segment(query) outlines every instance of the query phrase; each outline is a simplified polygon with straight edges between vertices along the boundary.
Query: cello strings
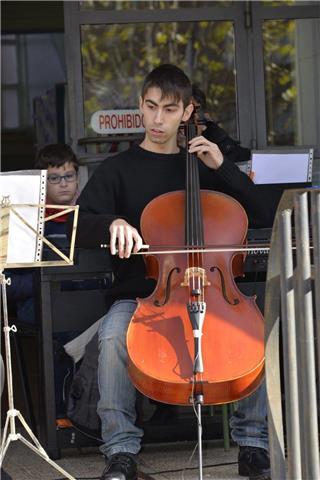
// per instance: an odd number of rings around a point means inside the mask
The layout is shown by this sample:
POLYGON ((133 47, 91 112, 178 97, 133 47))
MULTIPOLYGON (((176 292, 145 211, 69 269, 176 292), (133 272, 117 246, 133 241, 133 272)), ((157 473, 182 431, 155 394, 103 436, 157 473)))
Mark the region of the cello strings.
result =
MULTIPOLYGON (((203 246, 203 223, 201 207, 200 178, 199 178, 198 157, 193 153, 192 158, 193 189, 192 193, 193 203, 193 210, 192 210, 194 222, 194 236, 192 244, 196 247, 196 251, 193 256, 194 266, 198 267, 196 278, 197 276, 197 289, 200 294, 198 297, 198 301, 204 301, 204 281, 205 273, 203 269, 198 270, 203 267, 203 256, 202 252, 198 250, 199 245, 203 246), (199 276, 199 271, 201 273, 199 276)), ((193 126, 194 134, 196 136, 195 126, 193 126)))
MULTIPOLYGON (((199 225, 199 217, 197 197, 197 173, 196 168, 197 164, 196 162, 195 155, 188 153, 188 160, 190 176, 189 190, 188 195, 190 198, 190 209, 188 213, 188 220, 191 225, 191 238, 189 238, 190 242, 193 247, 191 255, 192 263, 191 261, 192 271, 192 290, 191 295, 193 296, 198 289, 199 291, 199 277, 197 273, 196 267, 198 267, 198 254, 194 252, 194 247, 198 245, 199 225)), ((188 123, 189 140, 195 136, 195 128, 194 124, 188 123)))
MULTIPOLYGON (((189 130, 187 125, 185 129, 186 143, 187 154, 186 157, 186 173, 185 194, 185 240, 188 244, 190 240, 189 221, 189 212, 190 208, 189 203, 189 186, 190 182, 189 161, 188 147, 189 143, 189 130)), ((187 255, 187 268, 189 268, 189 255, 187 255)), ((188 284, 189 282, 189 272, 188 274, 188 284)))
MULTIPOLYGON (((195 155, 190 153, 190 162, 191 180, 190 189, 191 207, 190 216, 192 224, 191 232, 192 238, 191 244, 194 246, 196 245, 197 237, 196 238, 197 232, 196 204, 195 197, 195 182, 196 178, 195 173, 195 155)), ((197 281, 198 277, 196 276, 194 268, 192 268, 193 282, 193 293, 197 289, 198 285, 197 286, 197 281)), ((192 267, 196 267, 196 260, 197 254, 192 251, 192 267)), ((195 136, 195 126, 190 124, 190 133, 191 131, 190 139, 195 136)))
MULTIPOLYGON (((198 158, 195 159, 195 164, 197 172, 196 171, 197 194, 197 208, 198 220, 197 218, 198 227, 197 231, 199 236, 196 244, 198 248, 199 245, 203 246, 204 242, 203 221, 202 211, 201 204, 201 197, 200 182, 198 164, 198 158)), ((199 277, 199 289, 201 293, 200 300, 204 302, 204 293, 205 295, 204 284, 205 272, 203 268, 203 253, 200 251, 197 255, 198 264, 201 269, 201 277, 199 277)))
MULTIPOLYGON (((191 138, 191 128, 189 122, 186 127, 187 145, 187 171, 186 194, 187 201, 186 210, 186 230, 187 234, 186 237, 187 243, 193 245, 193 232, 194 230, 192 210, 193 212, 193 202, 191 186, 192 186, 192 170, 191 166, 192 156, 188 151, 189 146, 189 142, 191 138)), ((194 262, 194 255, 195 254, 191 253, 191 257, 188 253, 188 260, 187 264, 188 272, 189 296, 190 297, 191 291, 195 289, 195 279, 193 273, 191 278, 192 282, 192 288, 190 285, 190 272, 194 271, 190 267, 190 259, 191 261, 191 267, 193 266, 194 262)))
MULTIPOLYGON (((199 223, 197 197, 197 182, 196 161, 196 157, 193 153, 191 156, 192 188, 191 192, 192 204, 192 209, 191 213, 192 217, 192 245, 194 246, 198 245, 199 227, 199 223)), ((199 290, 199 276, 195 274, 196 270, 193 270, 194 282, 194 290, 199 290)), ((198 267, 198 254, 193 252, 193 267, 198 267)), ((193 138, 195 135, 195 128, 193 125, 193 138)))

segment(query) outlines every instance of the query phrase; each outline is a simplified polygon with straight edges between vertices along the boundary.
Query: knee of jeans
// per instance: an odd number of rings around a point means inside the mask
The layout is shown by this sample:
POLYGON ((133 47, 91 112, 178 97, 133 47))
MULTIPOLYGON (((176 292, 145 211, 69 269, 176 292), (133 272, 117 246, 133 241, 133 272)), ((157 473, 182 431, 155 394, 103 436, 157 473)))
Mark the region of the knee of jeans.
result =
POLYGON ((106 328, 99 331, 99 349, 101 345, 101 344, 105 342, 126 344, 126 332, 124 331, 114 331, 106 328))
POLYGON ((109 368, 114 371, 120 368, 120 371, 124 366, 127 370, 128 354, 126 342, 126 338, 107 336, 109 337, 103 338, 99 341, 99 359, 98 361, 100 369, 109 368))
POLYGON ((114 322, 102 321, 100 325, 98 333, 99 343, 104 340, 110 339, 114 338, 115 340, 117 338, 122 339, 126 337, 126 328, 119 322, 120 323, 114 322))

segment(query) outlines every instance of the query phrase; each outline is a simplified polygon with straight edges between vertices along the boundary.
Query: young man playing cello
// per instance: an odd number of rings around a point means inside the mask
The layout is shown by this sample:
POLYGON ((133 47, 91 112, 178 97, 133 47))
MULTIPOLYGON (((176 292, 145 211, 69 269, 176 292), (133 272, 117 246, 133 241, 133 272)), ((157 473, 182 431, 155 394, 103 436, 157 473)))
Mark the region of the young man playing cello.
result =
MULTIPOLYGON (((136 298, 148 297, 155 288, 155 281, 146 277, 145 265, 142 256, 132 255, 140 250, 143 244, 139 229, 140 217, 144 207, 154 198, 169 191, 185 190, 185 160, 186 152, 177 146, 177 134, 180 123, 188 120, 193 112, 191 83, 182 70, 172 65, 162 65, 153 70, 145 79, 140 99, 140 109, 144 116, 145 136, 142 142, 102 163, 88 182, 79 199, 80 210, 78 244, 83 247, 95 247, 109 242, 113 261, 114 283, 109 293, 111 307, 102 320, 99 332, 99 360, 98 375, 100 398, 98 405, 98 412, 101 419, 103 445, 101 449, 106 458, 107 465, 101 477, 102 480, 133 480, 137 478, 137 458, 143 433, 135 424, 136 416, 135 404, 136 391, 128 375, 126 337, 128 325, 137 305, 136 298)), ((245 209, 253 226, 263 226, 265 221, 263 203, 253 183, 234 163, 224 158, 218 147, 203 136, 192 138, 187 149, 199 157, 200 188, 221 191, 237 199, 245 209)), ((264 385, 252 395, 239 403, 239 408, 232 419, 232 436, 240 444, 239 473, 243 475, 262 475, 267 478, 269 467, 265 396, 264 385)))

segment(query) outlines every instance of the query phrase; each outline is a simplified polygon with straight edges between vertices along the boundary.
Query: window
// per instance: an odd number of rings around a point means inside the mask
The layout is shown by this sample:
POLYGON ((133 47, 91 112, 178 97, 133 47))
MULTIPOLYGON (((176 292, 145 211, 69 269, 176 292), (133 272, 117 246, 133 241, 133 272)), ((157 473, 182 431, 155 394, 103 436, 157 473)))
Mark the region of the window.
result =
POLYGON ((319 91, 320 79, 319 65, 320 59, 320 19, 298 19, 296 20, 270 20, 264 21, 263 28, 264 52, 264 64, 266 95, 267 139, 269 145, 311 145, 317 143, 317 136, 320 129, 319 111, 320 107, 320 95, 319 91))
POLYGON ((101 10, 105 9, 110 10, 134 10, 138 9, 142 10, 151 9, 151 10, 158 9, 173 9, 198 7, 199 8, 207 6, 229 6, 233 3, 232 1, 212 0, 203 1, 193 0, 182 1, 176 0, 169 0, 155 1, 149 0, 145 1, 141 0, 133 0, 121 1, 122 0, 113 1, 103 0, 99 1, 88 0, 79 2, 81 10, 101 10))
POLYGON ((33 99, 38 96, 43 95, 56 84, 66 82, 66 76, 64 54, 63 34, 31 34, 21 35, 2 35, 2 56, 1 60, 2 68, 2 108, 1 113, 2 129, 10 129, 25 128, 33 125, 33 99))
POLYGON ((4 40, 2 36, 2 52, 1 59, 2 81, 2 110, 1 112, 2 128, 17 128, 19 125, 19 107, 18 100, 19 84, 18 80, 19 76, 18 69, 17 46, 16 37, 15 35, 7 35, 4 40))
POLYGON ((81 27, 81 35, 83 78, 85 125, 86 135, 94 135, 90 128, 90 119, 93 113, 102 109, 127 108, 137 108, 140 91, 143 79, 153 68, 162 63, 173 63, 181 67, 188 75, 207 95, 208 111, 214 119, 218 120, 231 135, 237 136, 236 106, 234 29, 232 21, 201 21, 193 22, 145 23, 110 25, 86 25, 81 27))

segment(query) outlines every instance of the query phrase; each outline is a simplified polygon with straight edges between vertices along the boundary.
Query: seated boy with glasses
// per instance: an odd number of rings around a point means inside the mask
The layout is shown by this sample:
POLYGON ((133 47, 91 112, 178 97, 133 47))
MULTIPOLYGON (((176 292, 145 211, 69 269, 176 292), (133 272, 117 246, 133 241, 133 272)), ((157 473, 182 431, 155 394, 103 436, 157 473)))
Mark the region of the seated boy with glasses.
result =
MULTIPOLYGON (((35 165, 37 169, 47 169, 47 188, 46 203, 58 205, 73 205, 78 195, 78 177, 79 163, 71 147, 65 144, 50 144, 41 149, 37 155, 35 165)), ((66 216, 60 216, 51 221, 45 223, 45 235, 60 234, 65 235, 65 228, 66 216)), ((54 213, 54 209, 46 208, 46 217, 54 213)))

